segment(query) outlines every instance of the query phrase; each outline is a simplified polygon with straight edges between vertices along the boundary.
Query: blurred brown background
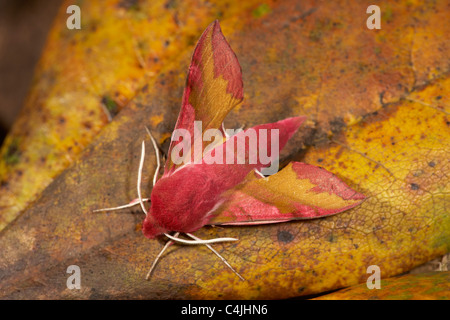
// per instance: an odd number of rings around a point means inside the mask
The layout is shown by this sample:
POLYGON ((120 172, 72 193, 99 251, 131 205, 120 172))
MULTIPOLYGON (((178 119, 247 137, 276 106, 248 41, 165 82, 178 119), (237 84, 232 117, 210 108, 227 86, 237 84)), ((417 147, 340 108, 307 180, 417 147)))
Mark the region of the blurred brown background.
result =
POLYGON ((54 18, 62 1, 60 0, 0 0, 0 145, 21 108, 28 91, 32 78, 34 69, 37 63, 46 40, 47 34, 52 24, 54 18))

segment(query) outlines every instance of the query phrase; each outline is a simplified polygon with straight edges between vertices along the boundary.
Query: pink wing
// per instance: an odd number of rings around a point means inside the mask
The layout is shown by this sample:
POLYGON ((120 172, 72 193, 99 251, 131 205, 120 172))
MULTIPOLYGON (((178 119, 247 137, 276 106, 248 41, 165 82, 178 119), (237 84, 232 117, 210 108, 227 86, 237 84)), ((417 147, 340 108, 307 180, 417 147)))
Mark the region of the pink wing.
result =
POLYGON ((261 178, 252 172, 243 183, 228 191, 227 196, 228 201, 215 211, 209 223, 227 225, 262 224, 280 222, 299 219, 310 219, 323 217, 341 212, 359 205, 366 198, 363 194, 356 192, 334 175, 323 168, 297 162, 293 162, 276 174, 266 178, 261 178))
MULTIPOLYGON (((208 129, 222 129, 223 120, 230 111, 243 100, 243 88, 241 68, 236 56, 223 35, 218 20, 208 26, 197 43, 192 59, 183 96, 181 110, 175 128, 187 130, 191 137, 190 147, 194 145, 194 121, 202 121, 202 130, 201 135, 208 129)), ((174 147, 182 141, 172 141, 169 150, 169 156, 164 171, 164 175, 168 175, 182 165, 175 165, 170 156, 174 147)), ((190 162, 193 153, 189 150, 183 155, 186 159, 184 163, 190 162)), ((206 146, 202 142, 202 151, 206 146)))
MULTIPOLYGON (((223 197, 227 191, 242 182, 248 174, 254 170, 259 170, 270 165, 270 163, 264 164, 259 161, 255 163, 249 163, 251 152, 245 152, 243 156, 244 164, 215 163, 210 164, 203 162, 199 164, 192 163, 175 170, 172 174, 162 177, 154 186, 151 197, 151 211, 144 223, 144 234, 151 238, 160 233, 169 231, 192 232, 208 224, 212 214, 216 208, 227 199, 223 197)), ((290 138, 297 130, 303 121, 305 117, 295 117, 268 124, 259 125, 241 132, 230 138, 210 152, 213 154, 222 150, 224 155, 229 145, 234 145, 249 132, 255 132, 258 144, 263 137, 264 130, 278 130, 279 134, 278 152, 271 153, 272 141, 268 141, 266 149, 270 162, 274 159, 290 138)), ((230 149, 232 156, 238 155, 239 149, 230 149)))

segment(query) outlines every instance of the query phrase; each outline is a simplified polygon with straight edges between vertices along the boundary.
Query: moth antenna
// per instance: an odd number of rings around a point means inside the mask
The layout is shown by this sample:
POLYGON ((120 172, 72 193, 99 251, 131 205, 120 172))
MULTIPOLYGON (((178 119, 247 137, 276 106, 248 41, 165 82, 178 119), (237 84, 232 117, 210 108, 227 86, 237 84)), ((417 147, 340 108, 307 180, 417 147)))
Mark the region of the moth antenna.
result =
POLYGON ((259 170, 255 169, 254 170, 257 174, 263 178, 266 178, 259 170))
POLYGON ((196 241, 189 240, 185 240, 180 238, 176 238, 166 233, 163 234, 170 239, 175 241, 178 242, 191 245, 208 244, 212 243, 225 242, 238 241, 238 239, 232 238, 218 238, 206 240, 194 240, 196 241))
MULTIPOLYGON (((215 254, 219 257, 222 261, 226 265, 243 281, 245 281, 245 278, 244 278, 228 263, 226 259, 221 256, 213 247, 208 244, 204 244, 215 254)), ((186 233, 186 235, 197 241, 200 241, 203 240, 189 233, 186 233)))
MULTIPOLYGON (((106 208, 93 210, 93 212, 98 212, 111 211, 123 209, 127 208, 132 207, 139 204, 139 199, 135 199, 128 204, 116 207, 110 208, 106 208)), ((147 202, 151 200, 148 198, 143 198, 142 200, 143 202, 147 202)))
MULTIPOLYGON (((149 280, 150 276, 156 265, 159 259, 167 248, 175 242, 173 240, 169 240, 165 245, 158 255, 157 256, 154 261, 151 267, 146 276, 146 280, 149 280)), ((176 238, 178 237, 179 233, 178 231, 174 236, 176 238)))
POLYGON ((226 131, 225 127, 224 126, 224 122, 222 122, 222 130, 225 135, 225 138, 228 139, 231 137, 226 131))
POLYGON ((229 135, 226 130, 224 126, 224 122, 222 122, 222 131, 224 132, 226 139, 228 139, 234 135, 242 131, 245 127, 245 125, 243 125, 239 128, 238 129, 234 129, 234 131, 235 131, 233 135, 229 135))
POLYGON ((147 215, 147 212, 142 199, 141 194, 140 185, 141 187, 142 173, 143 165, 145 157, 145 143, 146 142, 142 141, 142 147, 141 156, 138 173, 137 186, 138 199, 142 209, 145 215, 147 215))
POLYGON ((153 187, 156 183, 157 179, 161 165, 159 150, 156 141, 150 131, 146 125, 145 128, 147 132, 151 139, 156 155, 157 163, 157 167, 154 174, 153 181, 153 187))

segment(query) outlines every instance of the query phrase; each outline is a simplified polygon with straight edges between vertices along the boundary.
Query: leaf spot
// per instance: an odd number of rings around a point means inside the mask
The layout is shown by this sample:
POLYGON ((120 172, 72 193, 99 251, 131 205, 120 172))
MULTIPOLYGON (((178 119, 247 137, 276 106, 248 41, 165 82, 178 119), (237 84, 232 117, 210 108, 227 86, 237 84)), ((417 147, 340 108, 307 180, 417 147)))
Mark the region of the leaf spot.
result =
POLYGON ((413 183, 410 185, 412 190, 417 190, 421 187, 417 184, 413 183))
POLYGON ((290 243, 294 238, 294 237, 290 232, 285 230, 280 230, 282 231, 278 231, 277 237, 280 242, 286 243, 290 243))

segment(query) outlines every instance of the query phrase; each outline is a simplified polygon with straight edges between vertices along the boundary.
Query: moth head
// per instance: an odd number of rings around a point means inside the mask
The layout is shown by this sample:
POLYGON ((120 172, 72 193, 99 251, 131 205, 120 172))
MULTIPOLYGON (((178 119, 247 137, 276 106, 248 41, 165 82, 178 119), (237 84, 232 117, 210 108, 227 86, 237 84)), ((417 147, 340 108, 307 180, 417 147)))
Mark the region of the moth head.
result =
POLYGON ((158 225, 155 220, 152 216, 152 211, 150 208, 149 210, 143 224, 143 231, 144 235, 148 238, 153 239, 162 234, 166 233, 167 231, 160 227, 158 225))

